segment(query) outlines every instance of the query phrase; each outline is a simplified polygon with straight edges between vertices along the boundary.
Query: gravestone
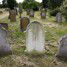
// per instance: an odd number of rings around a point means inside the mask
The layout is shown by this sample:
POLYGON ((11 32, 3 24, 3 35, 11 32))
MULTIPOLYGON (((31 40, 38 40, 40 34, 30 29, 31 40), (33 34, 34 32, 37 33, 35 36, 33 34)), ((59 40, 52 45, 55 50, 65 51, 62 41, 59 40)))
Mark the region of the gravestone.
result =
POLYGON ((6 29, 7 31, 8 29, 8 24, 6 23, 0 23, 0 26, 6 29))
POLYGON ((0 14, 3 14, 3 11, 0 11, 0 14))
POLYGON ((30 17, 34 17, 34 11, 32 10, 30 10, 30 15, 29 13, 30 17))
POLYGON ((23 17, 22 19, 21 17, 20 24, 20 28, 22 32, 26 30, 27 26, 30 22, 29 18, 25 17, 23 17))
POLYGON ((43 10, 41 10, 41 17, 42 19, 46 19, 46 12, 43 8, 43 10))
POLYGON ((62 16, 60 12, 59 11, 56 15, 56 21, 58 22, 62 22, 62 16))
POLYGON ((60 59, 64 59, 65 60, 66 59, 67 61, 67 34, 62 37, 61 38, 59 42, 59 48, 58 52, 56 56, 60 59))
POLYGON ((5 23, 1 23, 0 26, 0 55, 10 54, 11 52, 10 46, 7 40, 7 31, 8 25, 5 23))
POLYGON ((27 9, 26 11, 28 16, 30 13, 30 9, 27 9))
POLYGON ((35 21, 31 23, 27 26, 26 35, 26 51, 29 52, 33 52, 34 51, 39 52, 43 52, 44 50, 45 42, 44 38, 45 40, 44 36, 44 32, 43 27, 39 22, 35 21))
POLYGON ((10 12, 9 18, 10 16, 10 21, 12 22, 16 22, 16 11, 14 10, 10 10, 10 11, 9 14, 10 12))
POLYGON ((18 11, 16 7, 13 9, 16 11, 16 15, 18 15, 18 11))
POLYGON ((19 13, 21 19, 22 10, 22 7, 19 7, 19 13))

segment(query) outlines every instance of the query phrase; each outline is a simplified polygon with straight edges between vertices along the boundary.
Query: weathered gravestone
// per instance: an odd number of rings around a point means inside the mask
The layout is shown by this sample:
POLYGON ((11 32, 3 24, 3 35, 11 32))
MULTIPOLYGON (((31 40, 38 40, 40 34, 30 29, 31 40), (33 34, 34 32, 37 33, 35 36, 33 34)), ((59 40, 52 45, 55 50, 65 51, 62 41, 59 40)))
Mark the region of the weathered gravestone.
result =
POLYGON ((19 11, 20 17, 18 18, 21 18, 22 11, 22 7, 19 7, 19 11))
POLYGON ((30 17, 34 17, 34 11, 32 10, 30 10, 30 14, 29 12, 30 17))
POLYGON ((12 22, 16 22, 16 11, 14 10, 10 10, 9 13, 10 21, 12 22))
POLYGON ((62 22, 62 16, 60 12, 59 11, 56 15, 56 21, 58 22, 62 22))
POLYGON ((41 10, 41 17, 42 19, 46 19, 46 12, 43 8, 43 10, 41 10))
POLYGON ((31 23, 27 26, 26 35, 26 51, 29 52, 33 52, 34 51, 39 52, 43 52, 44 50, 45 43, 44 32, 43 27, 39 22, 35 21, 31 23))
POLYGON ((59 44, 59 48, 58 52, 56 56, 60 59, 66 60, 65 59, 67 60, 67 34, 65 35, 60 39, 59 44))
POLYGON ((29 18, 25 17, 23 17, 22 19, 21 17, 20 24, 20 28, 22 32, 26 30, 27 26, 30 22, 29 18))
POLYGON ((26 11, 28 16, 30 13, 30 9, 27 9, 26 11))
POLYGON ((18 15, 18 11, 16 7, 13 9, 16 11, 16 15, 18 15))
POLYGON ((8 42, 7 41, 7 33, 8 25, 5 23, 0 23, 0 55, 10 54, 11 52, 10 46, 8 42))

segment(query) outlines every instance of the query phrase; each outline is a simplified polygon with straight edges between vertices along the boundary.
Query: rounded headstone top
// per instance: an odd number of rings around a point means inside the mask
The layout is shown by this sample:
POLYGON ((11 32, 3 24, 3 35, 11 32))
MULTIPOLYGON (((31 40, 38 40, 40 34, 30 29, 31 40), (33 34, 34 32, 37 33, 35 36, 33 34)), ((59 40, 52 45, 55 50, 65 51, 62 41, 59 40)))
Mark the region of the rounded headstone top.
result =
POLYGON ((62 36, 59 41, 59 45, 61 45, 66 46, 67 44, 67 34, 63 36, 62 36))

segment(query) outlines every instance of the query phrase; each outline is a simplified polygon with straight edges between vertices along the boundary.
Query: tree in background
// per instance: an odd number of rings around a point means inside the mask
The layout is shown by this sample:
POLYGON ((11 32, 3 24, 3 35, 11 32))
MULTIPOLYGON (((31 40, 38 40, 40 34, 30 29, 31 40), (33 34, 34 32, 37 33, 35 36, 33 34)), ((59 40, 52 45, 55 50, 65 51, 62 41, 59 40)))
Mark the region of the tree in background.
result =
POLYGON ((5 8, 7 7, 7 0, 3 0, 2 3, 2 7, 5 8))
POLYGON ((7 0, 8 9, 9 7, 12 11, 14 8, 15 6, 16 8, 17 4, 16 0, 7 0))
POLYGON ((48 6, 48 4, 49 0, 42 0, 42 2, 43 8, 47 8, 48 6))
POLYGON ((49 1, 48 5, 49 3, 49 8, 53 10, 53 9, 57 9, 56 8, 61 6, 62 5, 64 0, 49 0, 49 1))
POLYGON ((22 4, 22 5, 24 9, 29 9, 38 10, 39 2, 37 2, 34 0, 24 0, 22 4))
POLYGON ((48 4, 50 11, 50 15, 52 16, 56 16, 57 13, 62 11, 60 11, 60 6, 62 5, 64 0, 49 0, 48 4))

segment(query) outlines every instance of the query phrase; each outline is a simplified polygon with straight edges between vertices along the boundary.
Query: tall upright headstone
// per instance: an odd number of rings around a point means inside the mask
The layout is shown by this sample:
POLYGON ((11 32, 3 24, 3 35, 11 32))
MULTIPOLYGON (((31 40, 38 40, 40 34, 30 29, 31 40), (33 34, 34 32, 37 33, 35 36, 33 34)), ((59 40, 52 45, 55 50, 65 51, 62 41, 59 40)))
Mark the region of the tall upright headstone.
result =
POLYGON ((56 21, 58 22, 62 22, 62 16, 60 12, 59 11, 56 15, 56 21))
POLYGON ((26 35, 26 51, 29 52, 33 52, 34 51, 39 52, 43 52, 44 50, 45 43, 45 39, 43 27, 44 26, 40 25, 42 24, 36 21, 35 21, 31 23, 27 26, 26 35))
POLYGON ((2 23, 0 25, 0 55, 10 54, 11 52, 10 46, 7 40, 7 26, 9 26, 5 23, 6 24, 2 23))
POLYGON ((29 18, 25 17, 23 17, 22 19, 21 17, 20 24, 20 28, 22 32, 26 30, 27 26, 30 22, 29 18))
POLYGON ((60 38, 59 45, 59 49, 56 56, 60 59, 66 59, 67 61, 67 34, 65 35, 64 36, 60 38))

